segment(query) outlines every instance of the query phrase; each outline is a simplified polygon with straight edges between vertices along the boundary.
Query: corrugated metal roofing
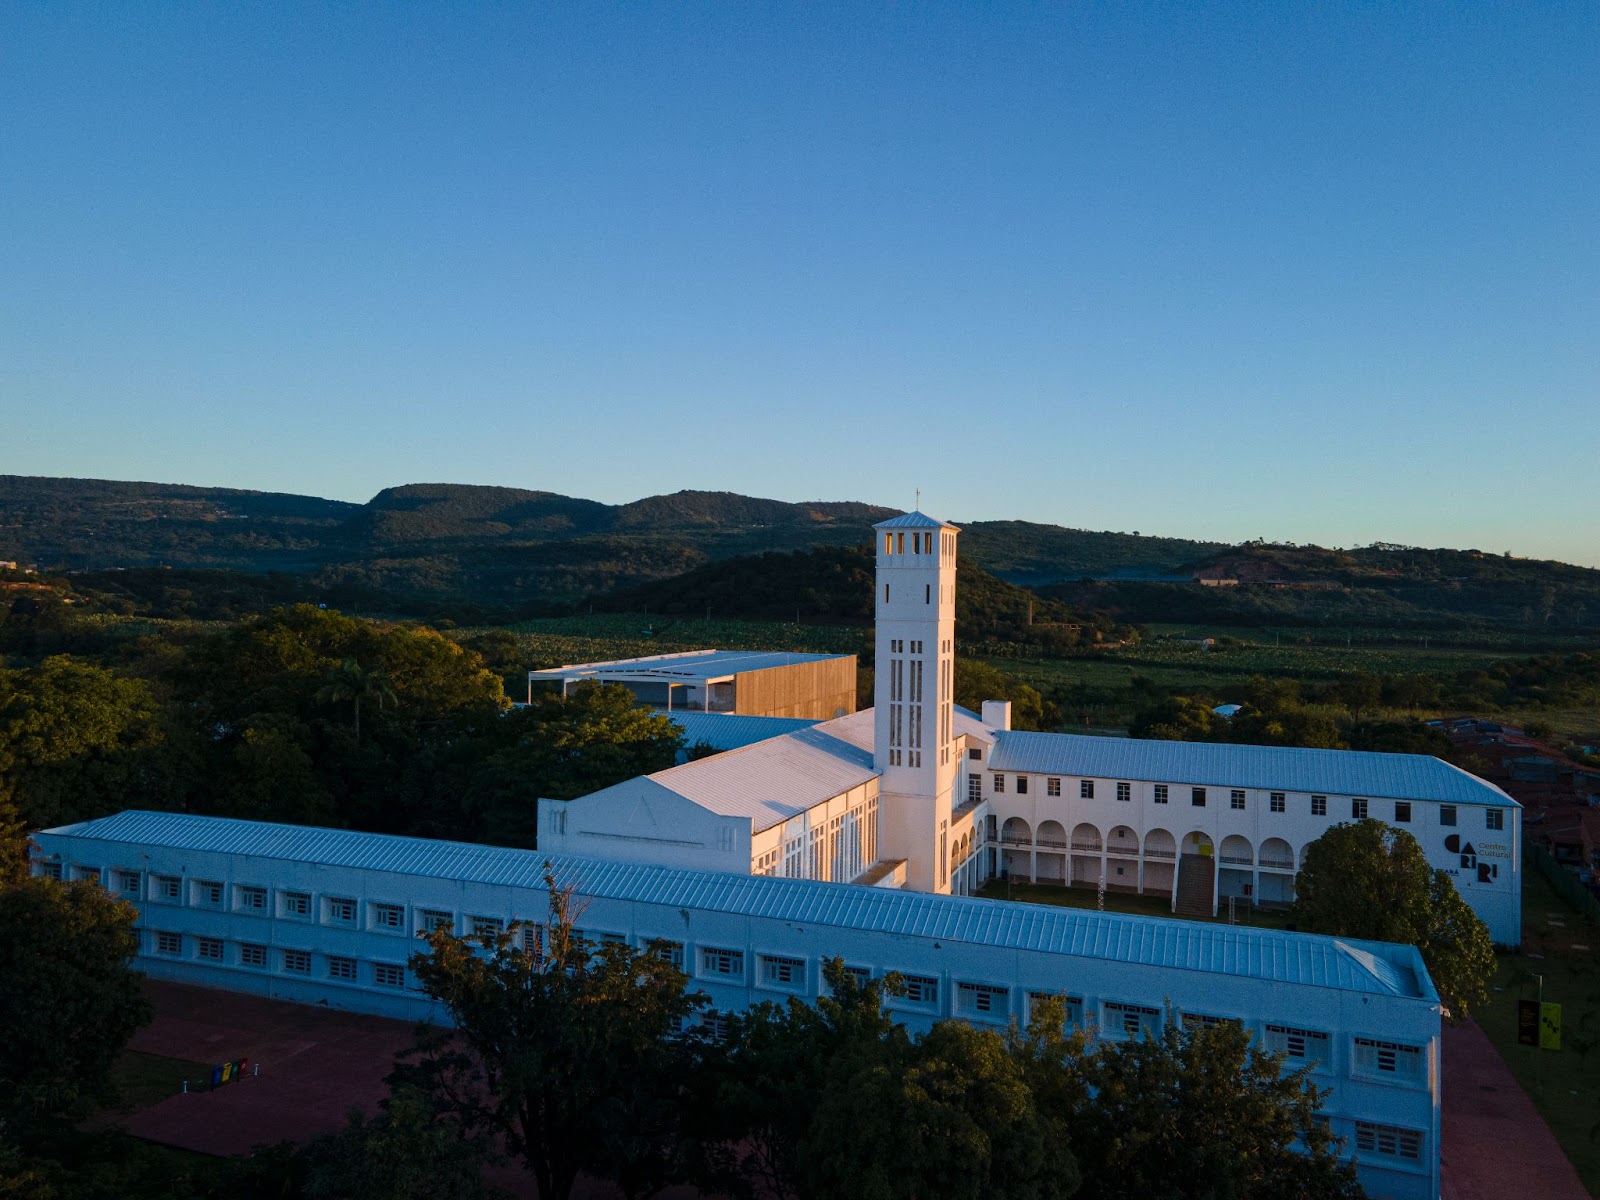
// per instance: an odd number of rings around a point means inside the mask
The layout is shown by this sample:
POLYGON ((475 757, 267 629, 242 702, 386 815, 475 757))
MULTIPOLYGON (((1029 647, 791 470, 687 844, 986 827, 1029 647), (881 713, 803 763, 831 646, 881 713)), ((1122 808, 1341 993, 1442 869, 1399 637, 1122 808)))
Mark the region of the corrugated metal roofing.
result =
MULTIPOLYGON (((870 756, 873 752, 874 724, 874 708, 868 708, 824 722, 817 728, 862 750, 870 756)), ((992 739, 993 731, 975 714, 958 706, 953 706, 953 729, 957 736, 967 735, 987 745, 992 739)))
POLYGON ((931 528, 957 530, 957 527, 947 522, 930 517, 917 510, 875 524, 873 528, 882 529, 931 528))
POLYGON ((818 721, 808 719, 695 712, 691 710, 678 710, 668 714, 673 723, 683 730, 686 746, 705 744, 722 751, 735 749, 771 738, 814 726, 818 721))
POLYGON ((560 881, 574 883, 584 896, 978 944, 991 948, 1058 953, 1178 970, 1192 970, 1376 994, 1436 998, 1414 947, 1026 904, 580 858, 547 856, 534 851, 192 815, 131 810, 41 834, 182 850, 248 855, 348 869, 374 870, 488 884, 543 888, 544 863, 550 861, 560 881))
POLYGON ((530 672, 534 679, 589 678, 603 679, 609 677, 637 679, 686 680, 717 679, 739 673, 847 657, 831 654, 720 650, 713 649, 652 656, 640 658, 568 665, 530 672))
POLYGON ((1517 803, 1498 787, 1432 756, 1337 750, 1115 738, 1067 734, 997 731, 989 765, 991 771, 1066 775, 1211 786, 1434 801, 1495 806, 1513 806, 1517 803))

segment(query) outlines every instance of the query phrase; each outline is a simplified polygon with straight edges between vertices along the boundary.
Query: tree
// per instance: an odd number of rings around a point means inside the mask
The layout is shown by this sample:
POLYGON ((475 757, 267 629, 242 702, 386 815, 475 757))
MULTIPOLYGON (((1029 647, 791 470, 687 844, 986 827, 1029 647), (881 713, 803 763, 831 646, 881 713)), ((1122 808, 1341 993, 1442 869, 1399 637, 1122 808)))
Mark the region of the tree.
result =
POLYGON ((459 1121, 468 1135, 492 1134, 529 1167, 543 1200, 567 1200, 581 1171, 617 1180, 631 1196, 651 1193, 678 1172, 676 1128, 683 1114, 684 1089, 694 1064, 694 1039, 673 1034, 705 1001, 685 992, 686 976, 661 953, 611 943, 595 946, 575 931, 574 887, 560 885, 549 871, 550 916, 543 953, 525 947, 520 926, 496 935, 464 940, 441 930, 429 934, 429 950, 413 956, 410 963, 425 991, 448 1008, 454 1029, 424 1029, 409 1061, 391 1079, 397 1085, 415 1085, 442 1116, 459 1121))
POLYGON ((354 740, 360 742, 361 708, 363 700, 370 701, 379 711, 398 700, 395 691, 383 669, 366 667, 352 657, 347 657, 325 674, 325 681, 315 696, 319 703, 353 703, 354 740))
POLYGON ((1187 1029, 1170 1020, 1159 1036, 1102 1045, 1066 1066, 1079 1072, 1090 1101, 1071 1111, 1072 1147, 1083 1170, 1082 1200, 1144 1200, 1149 1197, 1184 1197, 1188 1200, 1275 1200, 1289 1195, 1301 1200, 1355 1200, 1363 1195, 1351 1164, 1338 1159, 1338 1144, 1316 1113, 1327 1095, 1308 1081, 1309 1068, 1284 1073, 1284 1057, 1255 1048, 1243 1026, 1231 1021, 1187 1029))
POLYGON ((471 1136, 455 1121, 438 1113, 429 1095, 413 1087, 401 1086, 382 1102, 379 1113, 368 1120, 359 1109, 352 1112, 346 1128, 313 1141, 301 1151, 305 1200, 485 1200, 501 1194, 483 1182, 482 1168, 493 1156, 484 1136, 471 1136))
POLYGON ((110 1095, 109 1070, 131 1034, 151 1016, 139 987, 139 977, 126 963, 136 949, 135 910, 90 881, 62 884, 42 877, 0 888, 0 1029, 0 1126, 20 1134, 80 1117, 89 1102, 110 1095))
POLYGON ((1296 882, 1295 918, 1303 930, 1345 937, 1410 944, 1418 947, 1451 1020, 1462 1020, 1487 999, 1487 985, 1496 965, 1488 929, 1460 897, 1446 871, 1432 869, 1413 835, 1374 819, 1335 825, 1308 846, 1296 882))

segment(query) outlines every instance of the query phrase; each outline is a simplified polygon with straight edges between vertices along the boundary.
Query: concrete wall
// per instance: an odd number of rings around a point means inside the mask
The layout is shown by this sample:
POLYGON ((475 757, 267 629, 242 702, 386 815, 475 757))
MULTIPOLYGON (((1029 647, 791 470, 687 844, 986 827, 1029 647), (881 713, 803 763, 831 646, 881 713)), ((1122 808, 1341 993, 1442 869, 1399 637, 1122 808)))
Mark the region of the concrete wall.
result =
POLYGON ((625 861, 748 873, 751 865, 750 819, 720 816, 692 802, 643 775, 572 801, 539 799, 539 849, 545 853, 586 855, 625 861))

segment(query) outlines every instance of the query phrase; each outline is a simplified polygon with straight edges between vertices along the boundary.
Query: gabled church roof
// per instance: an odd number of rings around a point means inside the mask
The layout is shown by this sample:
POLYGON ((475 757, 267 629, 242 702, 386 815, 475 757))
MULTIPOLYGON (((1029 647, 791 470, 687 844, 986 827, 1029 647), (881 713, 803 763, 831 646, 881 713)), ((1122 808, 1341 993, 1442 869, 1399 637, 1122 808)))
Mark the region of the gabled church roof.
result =
POLYGON ((873 529, 946 529, 960 532, 957 526, 928 516, 917 510, 874 524, 873 529))

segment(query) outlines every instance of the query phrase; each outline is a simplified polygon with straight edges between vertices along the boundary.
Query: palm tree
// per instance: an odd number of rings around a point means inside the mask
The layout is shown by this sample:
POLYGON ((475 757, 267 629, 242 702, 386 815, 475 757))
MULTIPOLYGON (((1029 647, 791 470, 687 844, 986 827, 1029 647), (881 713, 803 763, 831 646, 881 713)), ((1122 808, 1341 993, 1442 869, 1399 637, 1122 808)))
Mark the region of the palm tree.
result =
POLYGON ((318 703, 339 703, 350 701, 353 705, 355 739, 359 743, 361 707, 363 700, 371 700, 380 710, 389 704, 397 702, 397 696, 385 672, 378 668, 366 668, 355 659, 346 657, 338 666, 328 670, 323 685, 315 695, 318 703))

